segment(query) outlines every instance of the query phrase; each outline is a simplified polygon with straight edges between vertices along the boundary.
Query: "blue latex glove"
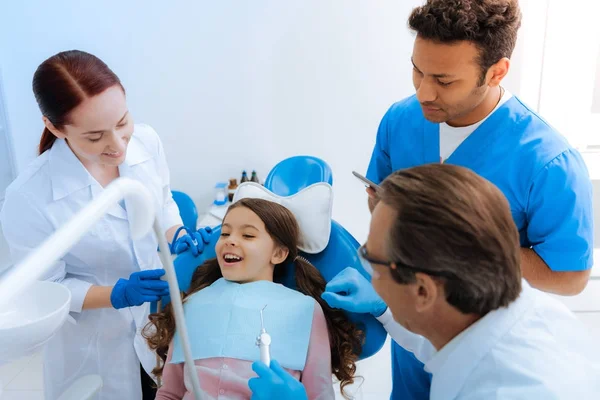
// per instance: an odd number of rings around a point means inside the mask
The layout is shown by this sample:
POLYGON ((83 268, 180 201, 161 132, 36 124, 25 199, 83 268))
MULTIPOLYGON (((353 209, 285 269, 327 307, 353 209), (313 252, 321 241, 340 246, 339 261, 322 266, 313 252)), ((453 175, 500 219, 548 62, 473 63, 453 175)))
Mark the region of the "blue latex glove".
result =
POLYGON ((155 270, 147 270, 132 273, 129 279, 119 279, 113 288, 110 298, 112 306, 117 309, 134 306, 139 306, 146 302, 158 301, 161 297, 169 294, 168 282, 159 279, 166 273, 163 269, 157 269, 155 270))
POLYGON ((322 299, 326 301, 330 307, 344 310, 356 313, 369 313, 376 317, 380 316, 386 311, 387 306, 381 298, 376 292, 371 283, 357 270, 351 267, 347 267, 332 279, 326 286, 325 291, 322 295, 322 299))
POLYGON ((185 235, 179 238, 175 241, 173 245, 173 249, 175 254, 180 254, 186 250, 191 249, 193 257, 195 257, 202 253, 206 245, 210 243, 212 233, 212 229, 210 227, 200 228, 199 230, 185 235))
POLYGON ((256 378, 251 378, 248 383, 249 387, 252 392, 251 400, 308 400, 308 396, 302 383, 297 380, 281 367, 277 361, 272 360, 270 364, 270 368, 262 362, 258 361, 252 364, 252 369, 259 376, 256 378))

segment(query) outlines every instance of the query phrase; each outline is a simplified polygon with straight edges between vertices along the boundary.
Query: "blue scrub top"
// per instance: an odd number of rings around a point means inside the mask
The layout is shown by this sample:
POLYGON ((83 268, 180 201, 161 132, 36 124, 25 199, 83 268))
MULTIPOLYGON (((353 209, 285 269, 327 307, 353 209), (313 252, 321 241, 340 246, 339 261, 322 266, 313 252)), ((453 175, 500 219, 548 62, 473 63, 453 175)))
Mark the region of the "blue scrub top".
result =
MULTIPOLYGON (((514 96, 484 121, 451 155, 445 162, 468 168, 495 184, 508 199, 513 217, 519 231, 521 247, 531 247, 553 271, 579 271, 591 268, 593 260, 593 235, 592 186, 586 166, 580 154, 544 120, 514 96)), ((394 104, 387 112, 379 127, 375 146, 367 173, 369 180, 379 183, 394 171, 429 163, 440 163, 439 125, 425 119, 415 95, 394 104)), ((423 366, 412 355, 393 343, 393 370, 394 388, 391 399, 429 399, 429 390, 423 391, 424 386, 428 387, 431 377, 423 370, 423 366)))

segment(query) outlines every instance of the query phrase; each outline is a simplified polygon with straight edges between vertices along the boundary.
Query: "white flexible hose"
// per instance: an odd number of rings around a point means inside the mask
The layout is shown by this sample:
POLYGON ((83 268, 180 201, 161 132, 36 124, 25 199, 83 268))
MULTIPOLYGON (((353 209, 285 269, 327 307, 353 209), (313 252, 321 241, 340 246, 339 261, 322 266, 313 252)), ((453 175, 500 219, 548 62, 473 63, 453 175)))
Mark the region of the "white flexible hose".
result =
POLYGON ((192 384, 195 400, 202 400, 199 379, 193 358, 191 352, 191 347, 186 326, 182 301, 174 267, 173 262, 167 242, 164 235, 164 231, 157 220, 154 221, 154 232, 157 237, 160 251, 159 254, 165 270, 168 283, 172 307, 174 312, 177 331, 180 336, 185 360, 185 366, 192 384))

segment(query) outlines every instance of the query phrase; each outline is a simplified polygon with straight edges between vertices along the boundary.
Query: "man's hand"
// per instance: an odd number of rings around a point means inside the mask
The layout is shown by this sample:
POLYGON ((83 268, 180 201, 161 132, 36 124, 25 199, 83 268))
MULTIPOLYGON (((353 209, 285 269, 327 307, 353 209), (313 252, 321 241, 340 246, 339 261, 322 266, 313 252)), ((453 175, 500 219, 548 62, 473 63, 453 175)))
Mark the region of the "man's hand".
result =
POLYGON ((369 313, 376 317, 380 316, 386 311, 387 306, 381 298, 376 292, 371 283, 365 278, 355 269, 351 267, 347 267, 337 275, 326 285, 325 292, 321 295, 322 299, 326 301, 330 307, 344 310, 356 313, 369 313))

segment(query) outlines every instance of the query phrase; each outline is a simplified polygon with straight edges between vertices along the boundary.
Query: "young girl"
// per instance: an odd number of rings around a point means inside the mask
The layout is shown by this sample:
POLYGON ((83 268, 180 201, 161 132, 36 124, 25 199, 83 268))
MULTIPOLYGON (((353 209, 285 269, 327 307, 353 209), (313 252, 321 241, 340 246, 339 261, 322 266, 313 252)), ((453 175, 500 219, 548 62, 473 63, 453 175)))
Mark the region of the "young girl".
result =
MULTIPOLYGON (((208 260, 194 272, 189 292, 184 296, 184 309, 197 371, 205 399, 249 399, 251 394, 247 381, 255 375, 251 368, 252 362, 258 360, 259 351, 255 344, 256 337, 260 332, 261 318, 259 310, 264 308, 264 325, 272 336, 271 355, 305 386, 309 399, 334 399, 332 372, 340 381, 342 395, 345 386, 351 383, 356 369, 355 362, 361 350, 363 335, 346 317, 342 311, 331 309, 321 298, 326 282, 316 268, 298 256, 297 244, 300 232, 295 216, 285 207, 267 200, 244 198, 231 205, 223 221, 221 236, 216 245, 216 259, 208 260), (295 275, 296 291, 280 284, 290 272, 295 275)), ((156 400, 192 399, 191 386, 187 379, 172 310, 168 305, 164 312, 151 315, 144 333, 150 345, 164 361, 164 365, 152 372, 162 377, 163 385, 158 391, 156 400)))

